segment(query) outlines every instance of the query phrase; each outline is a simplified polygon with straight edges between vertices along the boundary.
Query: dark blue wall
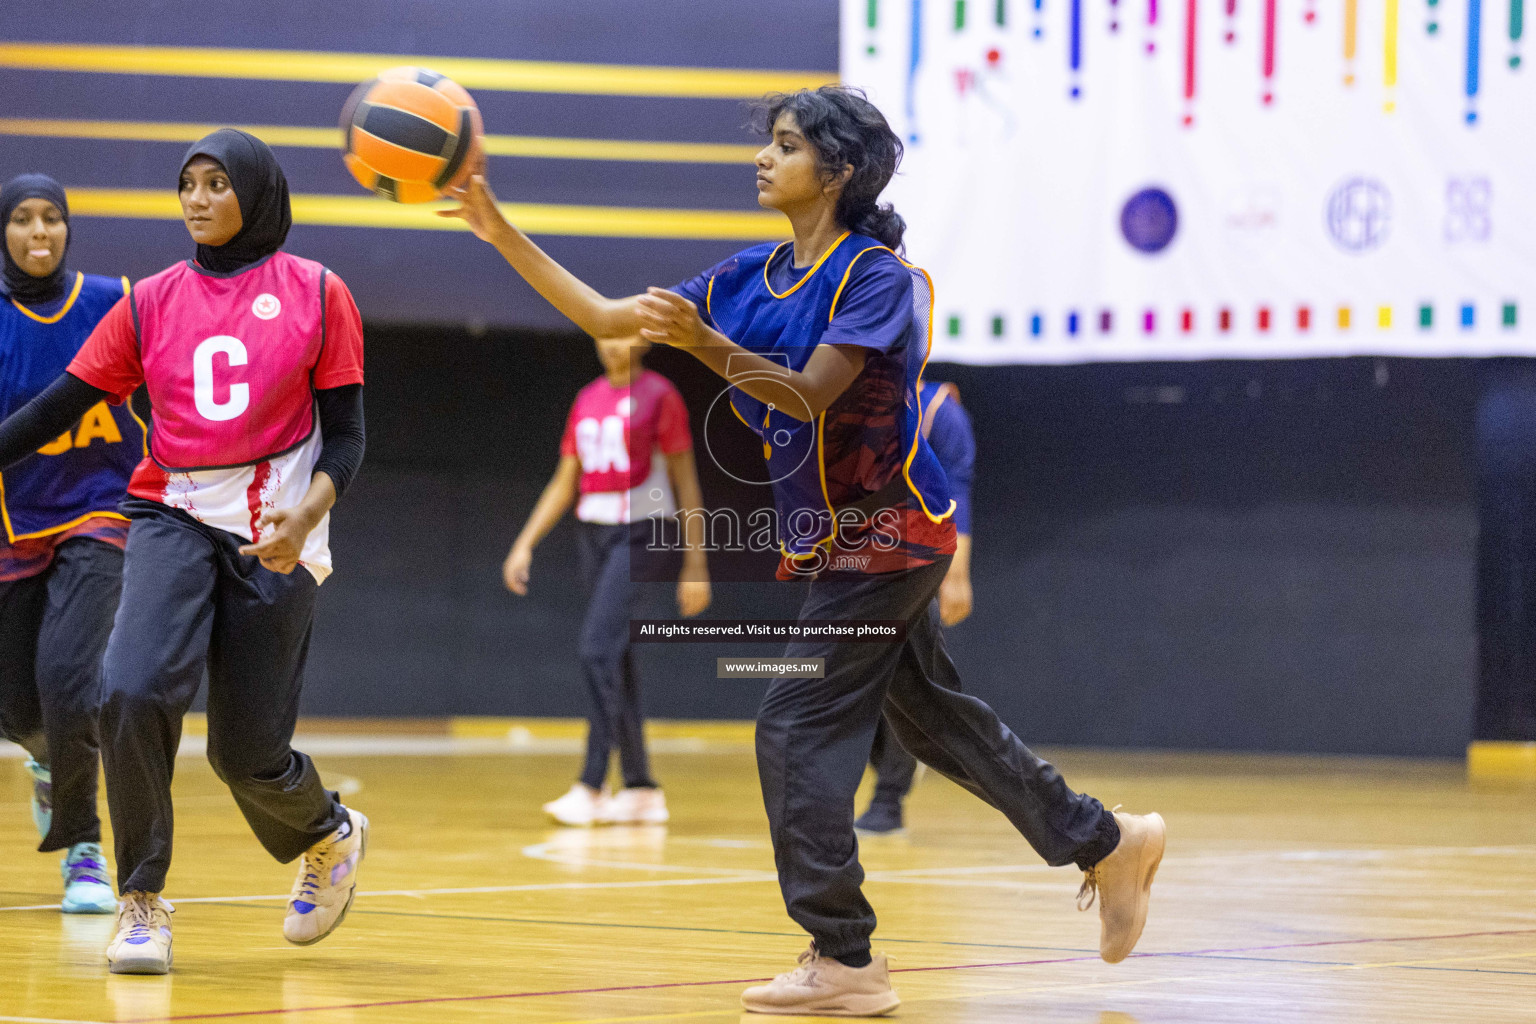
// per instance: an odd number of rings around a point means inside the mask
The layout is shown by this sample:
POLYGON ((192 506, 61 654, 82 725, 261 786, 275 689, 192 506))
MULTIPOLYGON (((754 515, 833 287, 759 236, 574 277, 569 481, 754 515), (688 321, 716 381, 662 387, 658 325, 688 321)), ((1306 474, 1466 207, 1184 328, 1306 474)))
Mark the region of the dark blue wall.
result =
MULTIPOLYGON (((837 0, 777 0, 773 3, 595 0, 573 5, 463 0, 448 5, 367 0, 340 5, 292 1, 213 5, 183 0, 122 4, 74 1, 44 4, 7 4, 0 22, 0 40, 16 42, 254 48, 775 70, 836 73, 837 0)), ((349 283, 370 321, 563 327, 557 315, 466 233, 299 226, 288 248, 329 265, 349 283)), ((0 117, 334 127, 351 84, 0 69, 0 117)), ((495 157, 488 172, 502 201, 756 211, 752 166, 495 157)), ((476 95, 489 132, 498 134, 741 144, 754 142, 743 100, 570 95, 479 90, 476 95)), ((49 172, 69 187, 172 189, 186 143, 0 135, 0 180, 24 171, 49 172)), ((740 242, 553 237, 539 240, 580 275, 611 294, 680 281, 741 247, 740 242)), ((79 269, 138 279, 188 254, 191 246, 179 222, 82 218, 71 254, 79 269)), ((295 193, 362 195, 334 149, 283 147, 277 151, 295 193)))

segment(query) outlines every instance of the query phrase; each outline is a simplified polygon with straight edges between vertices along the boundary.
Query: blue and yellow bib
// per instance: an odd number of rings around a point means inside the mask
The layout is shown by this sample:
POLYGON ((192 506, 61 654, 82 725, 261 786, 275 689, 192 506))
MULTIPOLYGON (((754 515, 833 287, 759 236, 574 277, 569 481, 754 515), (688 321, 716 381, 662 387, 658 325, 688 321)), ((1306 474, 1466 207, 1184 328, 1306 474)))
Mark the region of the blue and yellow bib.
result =
MULTIPOLYGON (((87 412, 76 427, 0 474, 0 510, 7 542, 61 532, 93 514, 115 514, 133 469, 145 455, 145 430, 126 403, 115 408, 104 401, 87 412)), ((41 313, 23 306, 7 295, 0 299, 0 419, 14 413, 59 377, 108 310, 128 292, 128 281, 77 273, 70 294, 52 313, 41 313)))
MULTIPOLYGON (((804 555, 831 538, 835 513, 885 489, 900 473, 906 485, 894 499, 911 499, 936 523, 953 512, 944 474, 920 430, 922 419, 917 387, 929 352, 932 292, 926 273, 901 261, 913 278, 913 318, 907 334, 886 353, 871 352, 861 376, 832 405, 809 422, 767 405, 733 386, 729 400, 739 419, 763 439, 784 550, 787 555, 804 555)), ((769 262, 789 243, 760 245, 744 251, 720 267, 710 279, 705 312, 715 328, 741 346, 793 371, 802 370, 836 315, 838 301, 859 259, 898 259, 892 251, 873 238, 847 232, 787 292, 775 293, 769 279, 769 262)))

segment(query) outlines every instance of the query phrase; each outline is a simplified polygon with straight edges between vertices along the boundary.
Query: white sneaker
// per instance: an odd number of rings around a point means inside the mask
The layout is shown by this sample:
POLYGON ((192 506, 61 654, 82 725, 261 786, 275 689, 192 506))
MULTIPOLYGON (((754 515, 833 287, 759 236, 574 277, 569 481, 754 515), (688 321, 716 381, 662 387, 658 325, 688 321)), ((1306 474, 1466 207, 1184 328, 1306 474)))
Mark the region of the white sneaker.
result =
POLYGON ((170 917, 175 908, 155 893, 131 892, 124 895, 118 906, 116 934, 107 949, 109 971, 114 974, 137 974, 164 975, 170 971, 172 962, 172 942, 170 917))
POLYGON ((313 846, 303 854, 283 926, 284 937, 290 942, 299 945, 310 945, 323 939, 342 923, 353 901, 359 865, 366 852, 368 820, 362 813, 347 808, 349 819, 330 836, 313 846))
POLYGON ((66 889, 60 909, 66 914, 105 914, 114 912, 119 907, 112 886, 107 880, 106 862, 99 842, 77 843, 66 852, 60 867, 66 889))
POLYGON ((670 817, 663 792, 658 788, 626 788, 599 803, 596 820, 601 823, 632 825, 655 825, 667 823, 670 817))
POLYGON ((561 797, 543 805, 543 810, 561 825, 580 827, 590 826, 598 821, 598 813, 602 804, 608 799, 606 790, 596 791, 578 781, 561 797))
POLYGON ((888 1013, 899 1006, 900 1000, 890 985, 887 960, 884 954, 873 955, 871 963, 861 968, 851 968, 834 959, 819 956, 814 944, 799 956, 797 969, 777 976, 772 982, 746 989, 741 998, 743 1008, 750 1012, 787 1015, 876 1016, 888 1013))

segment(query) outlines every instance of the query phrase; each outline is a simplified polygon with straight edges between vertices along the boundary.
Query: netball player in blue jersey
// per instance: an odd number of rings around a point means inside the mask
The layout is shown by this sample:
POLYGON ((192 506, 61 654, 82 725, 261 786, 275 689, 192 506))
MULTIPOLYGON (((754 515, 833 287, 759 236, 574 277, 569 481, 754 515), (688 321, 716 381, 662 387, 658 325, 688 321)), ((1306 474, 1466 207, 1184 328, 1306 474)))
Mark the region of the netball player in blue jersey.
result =
POLYGON ((899 162, 901 145, 878 110, 854 90, 828 87, 767 98, 761 111, 770 140, 756 158, 758 202, 787 215, 794 241, 751 247, 677 288, 608 300, 560 266, 504 219, 482 177, 472 178, 461 207, 443 214, 462 218, 554 306, 595 338, 641 336, 686 350, 731 383, 736 414, 763 439, 784 546, 780 578, 811 580, 801 612, 803 620, 900 620, 907 625, 902 642, 886 644, 809 640, 790 644, 787 657, 824 659, 824 679, 776 679, 764 698, 757 724, 758 765, 781 887, 789 913, 814 939, 798 967, 742 994, 748 1011, 875 1016, 898 1006, 883 957, 870 955, 875 914, 862 894, 853 801, 882 711, 900 743, 923 761, 1002 811, 1050 865, 1076 864, 1086 873, 1079 906, 1098 897, 1101 917, 1101 957, 1115 963, 1129 954, 1143 930, 1151 882, 1165 844, 1161 817, 1116 814, 1068 788, 1056 769, 1027 750, 985 703, 959 692, 955 670, 927 613, 955 552, 955 530, 945 477, 920 431, 917 389, 928 348, 930 289, 926 276, 898 259, 904 222, 876 201, 899 162))
MULTIPOLYGON (((62 850, 65 913, 112 913, 117 907, 101 846, 101 825, 97 812, 98 744, 96 717, 101 661, 118 603, 128 522, 117 510, 133 468, 144 454, 144 429, 128 407, 98 402, 71 428, 0 475, 0 506, 5 531, 0 543, 0 732, 29 750, 34 786, 33 810, 43 852, 62 850)), ((65 260, 71 233, 66 191, 50 177, 28 173, 0 186, 0 215, 5 227, 3 296, 0 300, 0 420, 28 402, 61 374, 100 320, 127 293, 128 281, 68 271, 65 260)))

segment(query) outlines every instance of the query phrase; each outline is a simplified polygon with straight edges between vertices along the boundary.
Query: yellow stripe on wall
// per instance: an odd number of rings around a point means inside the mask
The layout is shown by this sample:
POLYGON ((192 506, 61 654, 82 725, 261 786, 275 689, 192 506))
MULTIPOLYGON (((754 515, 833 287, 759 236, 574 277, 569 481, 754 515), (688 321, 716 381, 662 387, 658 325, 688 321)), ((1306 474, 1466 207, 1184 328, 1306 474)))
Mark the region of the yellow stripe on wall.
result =
POLYGON ((342 83, 360 82, 391 66, 414 64, 432 68, 470 89, 597 95, 623 95, 680 98, 747 99, 771 92, 818 86, 837 81, 836 74, 812 71, 732 69, 484 59, 442 56, 157 46, 124 46, 12 42, 0 44, 0 67, 35 70, 342 83))
MULTIPOLYGON (((57 119, 0 118, 0 135, 149 142, 193 142, 221 127, 237 127, 258 137, 275 147, 339 149, 342 140, 339 128, 268 125, 223 125, 211 123, 57 119)), ((503 156, 610 161, 750 164, 759 147, 751 145, 499 135, 486 135, 485 148, 491 156, 503 156)))
MULTIPOLYGON (((778 214, 734 211, 522 203, 501 203, 501 208, 509 220, 530 234, 699 240, 779 240, 788 234, 788 223, 778 214)), ((322 226, 436 230, 465 230, 462 221, 439 217, 434 212, 442 206, 396 204, 371 196, 304 194, 291 196, 294 223, 322 226)), ((180 204, 172 190, 70 188, 68 194, 72 215, 142 219, 181 220, 180 204)))

